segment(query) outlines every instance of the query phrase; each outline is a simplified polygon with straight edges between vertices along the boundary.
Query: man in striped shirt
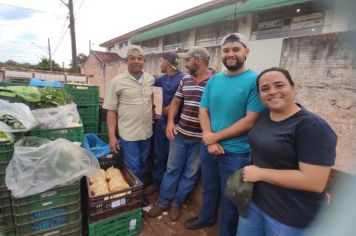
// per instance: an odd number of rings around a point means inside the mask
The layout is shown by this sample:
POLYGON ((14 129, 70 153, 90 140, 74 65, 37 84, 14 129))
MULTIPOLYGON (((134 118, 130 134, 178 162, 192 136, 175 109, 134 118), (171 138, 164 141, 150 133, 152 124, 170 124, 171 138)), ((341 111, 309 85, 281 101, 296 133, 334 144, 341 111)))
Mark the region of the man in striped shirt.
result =
POLYGON ((186 53, 180 56, 185 59, 186 65, 190 75, 183 77, 172 101, 168 113, 168 118, 166 134, 170 142, 169 153, 166 172, 165 173, 160 188, 160 193, 158 201, 154 207, 149 212, 149 217, 156 217, 170 207, 169 213, 171 221, 176 221, 180 215, 180 206, 185 200, 187 196, 194 186, 197 178, 200 165, 200 148, 202 133, 198 117, 200 100, 207 81, 213 75, 208 67, 210 58, 207 49, 198 46, 192 48, 186 53), (174 125, 174 119, 179 109, 182 102, 183 107, 178 124, 174 125))

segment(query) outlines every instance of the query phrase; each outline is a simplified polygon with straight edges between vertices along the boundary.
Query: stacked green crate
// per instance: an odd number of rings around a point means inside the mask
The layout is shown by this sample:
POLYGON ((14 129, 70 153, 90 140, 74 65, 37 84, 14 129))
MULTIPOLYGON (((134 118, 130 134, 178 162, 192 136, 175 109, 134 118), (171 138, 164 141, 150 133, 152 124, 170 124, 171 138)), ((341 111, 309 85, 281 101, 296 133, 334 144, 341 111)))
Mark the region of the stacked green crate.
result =
POLYGON ((6 187, 5 184, 5 173, 7 165, 11 159, 12 158, 13 150, 13 144, 11 141, 7 140, 4 139, 4 141, 0 141, 0 189, 6 187))
POLYGON ((51 189, 42 193, 27 197, 21 198, 16 198, 12 197, 12 209, 15 227, 17 235, 51 235, 53 234, 58 235, 57 231, 62 233, 59 235, 81 235, 81 215, 80 188, 79 181, 75 183, 51 189))
POLYGON ((60 138, 64 138, 70 141, 75 142, 83 142, 84 134, 83 126, 84 125, 80 124, 76 127, 56 128, 37 128, 30 131, 29 134, 31 136, 35 136, 48 139, 53 140, 60 138))
POLYGON ((5 180, 5 176, 6 168, 8 164, 12 157, 13 151, 13 143, 8 140, 4 139, 3 141, 0 141, 0 235, 14 235, 14 227, 12 211, 11 206, 11 202, 10 191, 6 190, 5 180))
POLYGON ((77 105, 77 109, 80 115, 83 125, 85 133, 98 133, 99 115, 99 87, 95 86, 76 84, 64 84, 64 90, 74 98, 74 101, 77 105))
POLYGON ((142 226, 142 209, 137 209, 130 212, 124 213, 120 215, 105 219, 89 225, 89 236, 108 236, 106 235, 115 236, 128 236, 135 235, 141 232, 142 226))
POLYGON ((10 236, 15 235, 15 231, 12 212, 11 203, 10 190, 9 192, 6 188, 2 188, 1 190, 0 188, 0 207, 1 205, 0 212, 0 235, 10 236))
POLYGON ((107 124, 104 122, 100 122, 99 125, 99 130, 98 137, 105 142, 108 143, 108 131, 107 124))

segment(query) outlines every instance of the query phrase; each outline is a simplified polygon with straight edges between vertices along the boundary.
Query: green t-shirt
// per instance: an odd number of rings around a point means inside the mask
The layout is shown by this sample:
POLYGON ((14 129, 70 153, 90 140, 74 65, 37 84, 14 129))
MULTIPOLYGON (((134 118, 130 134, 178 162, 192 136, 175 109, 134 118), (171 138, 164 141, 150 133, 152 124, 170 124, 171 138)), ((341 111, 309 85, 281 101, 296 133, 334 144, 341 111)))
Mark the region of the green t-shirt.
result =
MULTIPOLYGON (((265 108, 260 99, 256 87, 256 83, 257 73, 251 70, 247 70, 237 75, 231 76, 224 73, 215 74, 208 82, 205 89, 201 100, 200 107, 208 109, 210 117, 212 131, 217 132, 230 126, 245 116, 247 111, 262 112, 265 108)), ((241 153, 250 152, 250 147, 247 140, 247 133, 236 137, 220 141, 220 143, 226 152, 241 153)))

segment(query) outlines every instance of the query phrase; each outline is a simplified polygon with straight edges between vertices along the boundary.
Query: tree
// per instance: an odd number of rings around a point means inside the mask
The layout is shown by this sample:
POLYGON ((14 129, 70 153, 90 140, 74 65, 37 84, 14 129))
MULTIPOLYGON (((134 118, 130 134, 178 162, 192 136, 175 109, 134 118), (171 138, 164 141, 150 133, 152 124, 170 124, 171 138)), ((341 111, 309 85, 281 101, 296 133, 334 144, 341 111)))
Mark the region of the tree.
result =
MULTIPOLYGON (((50 64, 48 59, 46 58, 42 58, 42 60, 36 65, 37 69, 44 70, 50 70, 50 64)), ((52 61, 52 70, 55 71, 62 71, 62 69, 53 59, 52 61)))
MULTIPOLYGON (((83 53, 79 53, 77 56, 78 65, 81 67, 83 67, 85 62, 86 62, 86 61, 88 57, 88 56, 83 53)), ((72 67, 72 60, 69 65, 69 67, 72 67)))
POLYGON ((31 64, 26 62, 24 63, 20 63, 16 61, 12 60, 8 60, 5 62, 0 62, 0 67, 2 66, 4 67, 16 69, 17 68, 33 69, 37 69, 36 68, 35 66, 31 64))

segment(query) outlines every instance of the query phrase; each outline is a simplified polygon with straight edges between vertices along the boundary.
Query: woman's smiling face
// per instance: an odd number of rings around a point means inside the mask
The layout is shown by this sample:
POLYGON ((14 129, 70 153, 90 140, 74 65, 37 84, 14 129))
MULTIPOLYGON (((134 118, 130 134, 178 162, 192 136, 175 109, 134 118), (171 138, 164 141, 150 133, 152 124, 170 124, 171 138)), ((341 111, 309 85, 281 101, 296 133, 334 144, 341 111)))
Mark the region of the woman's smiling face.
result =
POLYGON ((266 106, 272 111, 282 112, 286 110, 295 103, 294 96, 294 87, 282 73, 278 71, 271 71, 264 74, 260 77, 259 84, 259 92, 261 99, 266 106))

